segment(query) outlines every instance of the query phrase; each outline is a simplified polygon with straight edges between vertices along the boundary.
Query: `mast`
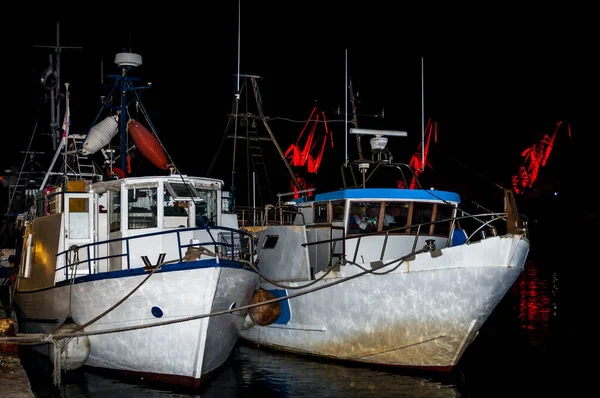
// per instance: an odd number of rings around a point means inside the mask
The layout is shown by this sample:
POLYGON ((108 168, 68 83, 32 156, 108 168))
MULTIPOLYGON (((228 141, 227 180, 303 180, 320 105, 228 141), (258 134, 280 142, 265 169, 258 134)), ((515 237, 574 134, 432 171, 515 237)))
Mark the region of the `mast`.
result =
MULTIPOLYGON (((345 63, 344 90, 345 94, 344 99, 345 97, 344 106, 344 131, 347 132, 348 130, 347 112, 348 110, 348 91, 347 87, 348 81, 348 66, 347 55, 348 51, 346 48, 345 53, 345 63)), ((345 137, 345 161, 344 166, 347 167, 349 162, 348 153, 348 141, 347 139, 348 135, 346 132, 345 137)), ((343 179, 343 172, 342 177, 343 179)), ((344 185, 345 187, 345 182, 344 185)))
POLYGON ((425 154, 425 135, 424 112, 424 70, 423 65, 424 67, 424 61, 422 56, 421 61, 421 88, 422 96, 421 100, 422 110, 422 121, 421 119, 422 127, 422 135, 421 150, 422 148, 420 171, 424 171, 425 167, 425 159, 426 161, 425 154))
POLYGON ((62 138, 61 127, 58 122, 61 118, 62 113, 61 106, 61 98, 64 98, 64 94, 61 93, 61 61, 60 59, 62 50, 67 49, 82 49, 82 47, 76 46, 61 46, 60 41, 60 25, 58 21, 56 24, 56 43, 54 46, 44 45, 34 45, 34 47, 45 48, 52 48, 54 53, 49 55, 49 65, 42 74, 41 81, 42 87, 50 92, 50 133, 52 137, 53 150, 56 150, 62 138))
POLYGON ((107 78, 115 80, 110 94, 106 96, 94 123, 98 120, 103 109, 110 109, 115 110, 119 117, 120 147, 120 169, 125 172, 129 169, 127 151, 128 147, 128 143, 127 124, 128 126, 127 97, 130 92, 135 101, 137 109, 141 112, 150 129, 154 133, 156 130, 140 97, 138 92, 152 88, 152 82, 136 85, 141 78, 129 76, 129 71, 142 65, 142 56, 132 52, 123 52, 116 54, 114 61, 120 69, 120 75, 107 75, 107 78), (120 104, 116 105, 112 105, 112 95, 115 91, 120 93, 120 104))
POLYGON ((246 183, 247 206, 255 207, 257 192, 262 205, 268 204, 274 200, 268 175, 268 169, 263 153, 262 142, 272 142, 277 152, 297 189, 302 190, 301 185, 292 169, 276 139, 265 115, 260 92, 258 86, 258 80, 262 77, 255 75, 242 74, 240 69, 241 15, 240 1, 238 1, 237 70, 235 76, 234 99, 231 112, 220 142, 214 154, 207 173, 208 178, 213 176, 213 172, 216 168, 217 162, 221 158, 220 154, 226 139, 233 139, 233 147, 231 167, 231 188, 230 195, 234 211, 239 201, 236 193, 238 189, 237 184, 240 183, 243 189, 246 183), (244 151, 238 149, 238 140, 246 140, 245 161, 245 181, 237 176, 237 156, 244 156, 244 151), (258 133, 259 121, 267 132, 266 136, 258 133))
MULTIPOLYGON (((357 115, 357 108, 356 103, 357 101, 354 94, 353 89, 352 82, 350 79, 349 84, 350 100, 352 107, 352 123, 354 128, 358 128, 357 115)), ((356 137, 358 152, 359 160, 364 160, 364 156, 362 150, 361 135, 357 135, 356 137)))
MULTIPOLYGON (((237 59, 236 89, 235 96, 235 107, 234 116, 235 120, 234 129, 234 139, 233 148, 232 165, 231 188, 232 210, 235 211, 236 207, 236 202, 235 200, 236 196, 235 187, 236 165, 236 148, 237 142, 238 118, 240 95, 240 70, 241 54, 240 50, 241 46, 241 0, 238 0, 238 14, 237 59)), ((253 181, 250 191, 254 198, 255 192, 255 184, 253 181)))

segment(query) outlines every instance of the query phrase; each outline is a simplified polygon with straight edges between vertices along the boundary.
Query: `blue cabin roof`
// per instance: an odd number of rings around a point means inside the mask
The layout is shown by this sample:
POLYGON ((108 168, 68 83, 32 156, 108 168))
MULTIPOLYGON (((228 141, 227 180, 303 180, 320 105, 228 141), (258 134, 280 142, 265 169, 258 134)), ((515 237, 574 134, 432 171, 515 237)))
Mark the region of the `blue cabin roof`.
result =
POLYGON ((352 199, 375 200, 430 200, 441 201, 460 202, 460 196, 455 192, 431 190, 413 189, 383 188, 353 188, 316 194, 314 202, 322 201, 352 199))

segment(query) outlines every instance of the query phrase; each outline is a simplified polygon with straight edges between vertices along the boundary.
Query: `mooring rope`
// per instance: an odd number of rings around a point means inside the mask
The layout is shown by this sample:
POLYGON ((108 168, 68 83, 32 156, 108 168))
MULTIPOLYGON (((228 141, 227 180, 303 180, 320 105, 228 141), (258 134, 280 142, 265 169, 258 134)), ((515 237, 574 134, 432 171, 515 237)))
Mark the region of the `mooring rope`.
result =
MULTIPOLYGON (((427 247, 419 250, 388 262, 376 269, 367 269, 354 262, 347 262, 364 270, 362 272, 313 288, 260 302, 211 313, 192 316, 171 320, 151 323, 135 326, 99 330, 87 332, 82 330, 100 319, 121 304, 146 282, 162 265, 180 260, 172 260, 158 264, 146 278, 127 295, 113 306, 96 317, 68 333, 46 334, 33 333, 29 334, 19 333, 15 336, 0 336, 0 342, 17 344, 22 343, 31 344, 52 343, 54 366, 53 377, 55 385, 60 385, 62 368, 61 360, 62 352, 72 338, 77 337, 108 334, 145 329, 190 321, 237 312, 289 299, 301 296, 340 284, 367 274, 382 275, 376 271, 393 264, 398 263, 393 269, 397 269, 406 259, 420 253, 428 251, 427 247)), ((268 281, 260 272, 256 266, 250 262, 242 261, 249 264, 262 278, 268 281)), ((330 269, 325 275, 332 271, 330 269)))
MULTIPOLYGON (((83 336, 83 334, 76 334, 81 330, 97 321, 109 313, 120 305, 125 301, 147 281, 156 271, 160 269, 162 265, 179 261, 180 260, 170 260, 156 265, 152 270, 139 284, 120 300, 112 306, 94 318, 82 325, 78 325, 73 332, 67 334, 61 333, 55 335, 51 334, 47 335, 43 334, 19 334, 15 337, 9 337, 15 341, 6 340, 9 343, 13 342, 17 343, 22 342, 34 344, 49 343, 52 345, 52 357, 54 365, 53 374, 54 384, 58 386, 61 382, 62 362, 62 352, 67 348, 68 344, 74 337, 83 336)), ((69 296, 69 311, 68 316, 71 316, 71 301, 72 287, 75 276, 76 269, 79 261, 70 262, 69 267, 74 268, 71 281, 69 285, 70 292, 69 296)), ((5 340, 5 337, 0 337, 0 341, 5 340)), ((75 249, 73 246, 71 249, 75 253, 75 249)), ((78 256, 73 257, 78 260, 78 256)))
MULTIPOLYGON (((377 270, 395 263, 399 263, 398 266, 407 258, 427 250, 423 249, 391 261, 376 269, 367 269, 357 274, 341 278, 335 281, 303 291, 272 299, 239 307, 205 314, 197 315, 166 321, 150 323, 142 325, 118 328, 113 328, 88 332, 82 332, 80 327, 75 331, 67 333, 61 333, 53 335, 37 334, 26 334, 18 333, 16 337, 0 337, 0 341, 11 341, 33 342, 38 341, 45 342, 54 339, 58 340, 73 337, 108 334, 133 330, 143 329, 196 320, 240 311, 297 297, 320 290, 357 278, 366 274, 376 273, 377 270)), ((84 325, 89 325, 91 321, 84 325)), ((95 320, 99 319, 100 317, 95 318, 95 320)))

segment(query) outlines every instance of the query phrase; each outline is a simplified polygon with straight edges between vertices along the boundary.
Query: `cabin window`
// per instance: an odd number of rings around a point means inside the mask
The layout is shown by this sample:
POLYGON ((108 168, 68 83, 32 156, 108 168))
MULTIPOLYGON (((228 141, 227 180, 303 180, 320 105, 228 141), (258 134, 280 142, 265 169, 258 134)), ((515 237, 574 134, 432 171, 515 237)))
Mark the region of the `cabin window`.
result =
POLYGON ((327 211, 328 207, 328 203, 326 202, 324 203, 316 203, 314 206, 314 222, 327 222, 328 220, 328 213, 327 211))
MULTIPOLYGON (((435 212, 434 221, 450 220, 453 214, 454 208, 453 206, 444 204, 437 204, 437 211, 435 212)), ((448 237, 451 225, 451 220, 446 222, 439 222, 434 224, 433 229, 433 235, 442 236, 448 237)))
POLYGON ((121 203, 120 196, 121 198, 120 191, 109 191, 108 200, 108 207, 109 229, 110 232, 116 232, 121 230, 120 223, 121 216, 120 207, 121 203))
POLYGON ((348 229, 348 234, 357 234, 374 232, 378 231, 379 221, 381 210, 382 202, 351 202, 348 229))
POLYGON ((407 224, 410 203, 406 202, 387 202, 385 205, 383 223, 382 231, 395 229, 397 233, 406 233, 406 229, 402 229, 403 226, 404 228, 407 224))
POLYGON ((344 220, 345 212, 345 201, 333 201, 335 202, 331 202, 332 206, 332 222, 339 222, 344 220))
POLYGON ((268 249, 274 249, 278 241, 279 237, 280 236, 274 235, 267 235, 265 239, 263 244, 263 248, 268 249))
MULTIPOLYGON (((163 223, 163 227, 165 228, 188 227, 188 212, 189 202, 185 201, 176 201, 171 205, 165 205, 163 213, 164 218, 163 223)), ((155 211, 155 207, 152 207, 152 210, 155 211)))
MULTIPOLYGON (((174 199, 169 190, 165 190, 164 195, 163 220, 163 227, 167 228, 188 227, 188 221, 191 201, 174 199)), ((156 207, 151 205, 151 209, 155 215, 156 213, 156 207)), ((166 188, 167 183, 165 183, 166 188)))
POLYGON ((89 200, 86 198, 69 198, 69 239, 89 239, 89 200))
POLYGON ((233 197, 231 197, 229 192, 225 191, 222 191, 222 196, 221 203, 222 213, 233 214, 235 214, 235 211, 233 209, 233 197))
POLYGON ((217 190, 200 189, 196 189, 197 197, 194 198, 194 202, 196 207, 196 226, 212 226, 217 225, 217 204, 218 206, 217 197, 217 190))
POLYGON ((153 228, 157 227, 157 216, 154 210, 157 206, 157 187, 128 188, 128 229, 138 229, 153 228))
MULTIPOLYGON (((421 202, 413 202, 413 206, 411 220, 410 224, 415 225, 429 223, 432 221, 434 205, 433 203, 421 202)), ((425 225, 421 226, 420 233, 422 235, 427 235, 431 234, 430 224, 425 225)), ((418 229, 417 227, 411 228, 411 233, 416 233, 418 229)))
POLYGON ((193 198, 198 198, 199 194, 191 183, 177 182, 165 182, 165 187, 168 192, 173 199, 178 200, 190 200, 193 198))

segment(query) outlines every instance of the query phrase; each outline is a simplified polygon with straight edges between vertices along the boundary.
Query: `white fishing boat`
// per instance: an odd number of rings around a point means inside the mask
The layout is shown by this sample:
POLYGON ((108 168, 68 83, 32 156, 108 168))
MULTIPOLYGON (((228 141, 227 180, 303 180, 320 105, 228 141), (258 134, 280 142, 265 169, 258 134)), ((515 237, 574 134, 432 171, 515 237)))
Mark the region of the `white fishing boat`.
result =
POLYGON ((239 229, 236 215, 229 207, 229 197, 222 180, 181 174, 161 145, 139 95, 140 87, 130 73, 142 64, 142 56, 132 53, 118 53, 114 59, 118 69, 110 95, 105 98, 102 111, 111 113, 84 136, 69 132, 69 94, 67 84, 66 97, 67 101, 63 138, 26 219, 14 301, 19 325, 19 340, 31 343, 54 359, 55 377, 60 378, 60 370, 72 370, 84 365, 136 376, 145 381, 155 381, 193 387, 199 386, 206 376, 223 365, 237 341, 247 312, 243 307, 249 304, 259 276, 248 264, 254 262, 250 233, 239 229), (134 176, 127 172, 126 154, 116 155, 134 127, 145 139, 136 141, 137 149, 151 161, 169 158, 169 167, 155 175, 134 176), (146 118, 145 122, 128 120, 128 103, 134 103, 146 118), (105 170, 98 172, 87 156, 102 151, 105 170), (120 168, 115 165, 115 160, 123 160, 120 168), (126 100, 128 95, 135 96, 135 101, 126 100), (116 146, 112 137, 121 137, 116 146), (86 161, 91 168, 82 171, 86 161))
POLYGON ((246 211, 245 228, 256 235, 257 263, 261 278, 253 301, 266 303, 249 311, 241 336, 242 340, 258 346, 337 360, 438 371, 450 371, 455 367, 490 315, 523 271, 530 247, 526 223, 519 218, 512 191, 506 189, 503 211, 470 214, 463 211, 460 193, 422 188, 415 170, 408 164, 395 162, 387 145, 388 137, 407 136, 406 132, 351 128, 348 132, 371 138, 371 159, 347 160, 341 169, 356 178, 352 187, 345 183, 342 189, 317 192, 295 198, 281 194, 279 204, 246 211), (392 185, 371 185, 380 172, 392 185))

